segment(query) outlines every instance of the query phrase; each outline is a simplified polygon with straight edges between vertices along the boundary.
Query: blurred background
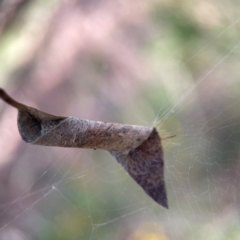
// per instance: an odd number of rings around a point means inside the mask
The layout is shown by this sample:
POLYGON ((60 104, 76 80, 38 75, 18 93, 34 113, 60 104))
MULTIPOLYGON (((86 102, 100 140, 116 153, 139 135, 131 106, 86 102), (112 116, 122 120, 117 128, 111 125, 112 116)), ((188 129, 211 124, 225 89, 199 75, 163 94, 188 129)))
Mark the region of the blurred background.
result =
POLYGON ((240 9, 238 1, 232 0, 152 0, 144 1, 122 0, 0 0, 0 86, 16 99, 24 103, 55 115, 72 116, 94 120, 151 126, 156 126, 162 138, 176 133, 177 137, 162 142, 165 153, 165 173, 170 209, 166 210, 151 200, 128 175, 109 153, 102 151, 33 146, 22 141, 17 131, 17 111, 0 101, 0 240, 47 240, 54 239, 113 240, 213 240, 240 239, 239 217, 240 211, 240 147, 240 73, 239 69, 240 47, 240 9))

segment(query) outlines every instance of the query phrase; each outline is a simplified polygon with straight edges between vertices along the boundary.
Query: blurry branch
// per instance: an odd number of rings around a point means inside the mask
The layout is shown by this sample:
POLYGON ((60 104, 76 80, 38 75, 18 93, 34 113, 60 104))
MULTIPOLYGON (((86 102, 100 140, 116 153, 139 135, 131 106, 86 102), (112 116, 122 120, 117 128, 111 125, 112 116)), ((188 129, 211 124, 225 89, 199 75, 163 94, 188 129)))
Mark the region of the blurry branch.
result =
POLYGON ((13 22, 20 11, 29 1, 30 0, 10 0, 12 1, 7 0, 3 0, 0 5, 0 36, 7 28, 13 22))
POLYGON ((118 124, 116 123, 108 123, 81 119, 74 117, 69 117, 55 116, 25 105, 16 101, 6 94, 4 90, 0 88, 0 98, 12 106, 18 109, 18 128, 21 136, 24 141, 37 145, 82 148, 103 149, 109 151, 124 168, 135 181, 143 188, 146 193, 162 206, 168 208, 167 197, 164 179, 164 171, 163 150, 161 144, 161 139, 155 128, 151 127, 118 124))

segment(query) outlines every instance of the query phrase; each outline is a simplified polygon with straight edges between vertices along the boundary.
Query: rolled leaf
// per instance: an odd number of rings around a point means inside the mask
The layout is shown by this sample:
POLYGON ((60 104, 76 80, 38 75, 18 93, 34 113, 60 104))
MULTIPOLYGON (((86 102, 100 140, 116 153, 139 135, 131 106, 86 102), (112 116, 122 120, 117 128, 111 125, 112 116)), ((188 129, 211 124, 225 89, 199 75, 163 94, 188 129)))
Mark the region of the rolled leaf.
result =
POLYGON ((148 195, 161 205, 168 208, 166 190, 164 180, 164 171, 163 150, 161 144, 161 139, 156 129, 152 127, 119 124, 115 123, 110 123, 80 119, 76 117, 69 117, 55 116, 25 105, 16 101, 6 94, 4 90, 0 88, 0 96, 5 102, 18 109, 18 127, 20 135, 24 141, 37 145, 82 148, 103 149, 109 151, 124 168, 129 174, 144 190, 148 195))

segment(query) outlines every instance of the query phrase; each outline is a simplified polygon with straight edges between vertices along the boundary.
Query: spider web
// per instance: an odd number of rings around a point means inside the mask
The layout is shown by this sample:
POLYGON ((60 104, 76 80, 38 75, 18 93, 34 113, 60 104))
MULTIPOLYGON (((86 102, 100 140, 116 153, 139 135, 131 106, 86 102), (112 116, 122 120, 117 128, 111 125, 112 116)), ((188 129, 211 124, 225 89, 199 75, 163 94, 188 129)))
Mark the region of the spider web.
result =
MULTIPOLYGON (((147 99, 141 99, 140 103, 128 93, 129 84, 121 86, 126 89, 124 96, 129 104, 128 106, 135 118, 131 120, 133 124, 137 122, 143 125, 152 125, 157 127, 161 136, 177 135, 177 137, 163 142, 165 154, 165 175, 170 209, 166 210, 153 202, 107 152, 77 149, 56 149, 27 145, 20 158, 24 162, 26 155, 30 160, 21 165, 26 168, 31 164, 35 165, 38 172, 33 173, 32 181, 26 189, 23 183, 23 188, 16 193, 13 201, 2 206, 0 216, 1 220, 0 233, 1 239, 135 239, 143 240, 182 239, 240 239, 239 216, 239 179, 240 175, 239 152, 239 126, 240 122, 239 105, 239 85, 238 62, 240 41, 236 38, 236 42, 231 42, 218 58, 214 58, 211 65, 201 73, 192 81, 187 73, 182 73, 185 64, 156 62, 161 65, 161 73, 155 72, 157 80, 141 83, 140 99, 144 94, 145 88, 153 89, 149 98, 158 97, 163 88, 167 98, 157 100, 157 107, 151 107, 151 101, 147 99), (142 116, 146 109, 150 109, 147 116, 142 116)), ((206 51, 210 51, 213 45, 230 30, 238 24, 238 18, 184 62, 190 62, 206 51)), ((14 178, 22 182, 27 181, 20 171, 14 178)))

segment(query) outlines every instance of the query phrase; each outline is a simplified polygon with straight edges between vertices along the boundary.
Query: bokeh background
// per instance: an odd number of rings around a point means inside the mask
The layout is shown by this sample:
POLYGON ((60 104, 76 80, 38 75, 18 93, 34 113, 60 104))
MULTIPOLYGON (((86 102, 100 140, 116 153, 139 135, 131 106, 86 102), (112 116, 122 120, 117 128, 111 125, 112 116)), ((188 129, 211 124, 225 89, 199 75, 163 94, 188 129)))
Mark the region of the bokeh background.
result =
POLYGON ((106 151, 32 146, 23 142, 18 134, 16 110, 0 101, 0 239, 15 240, 62 240, 66 239, 107 240, 231 240, 240 239, 239 215, 240 211, 240 112, 240 73, 239 69, 240 47, 240 8, 237 0, 150 0, 144 1, 122 0, 1 0, 0 5, 0 86, 19 101, 55 115, 74 116, 93 120, 155 126, 163 138, 176 133, 177 137, 162 142, 165 153, 165 176, 168 193, 170 209, 166 210, 152 201, 106 151))

